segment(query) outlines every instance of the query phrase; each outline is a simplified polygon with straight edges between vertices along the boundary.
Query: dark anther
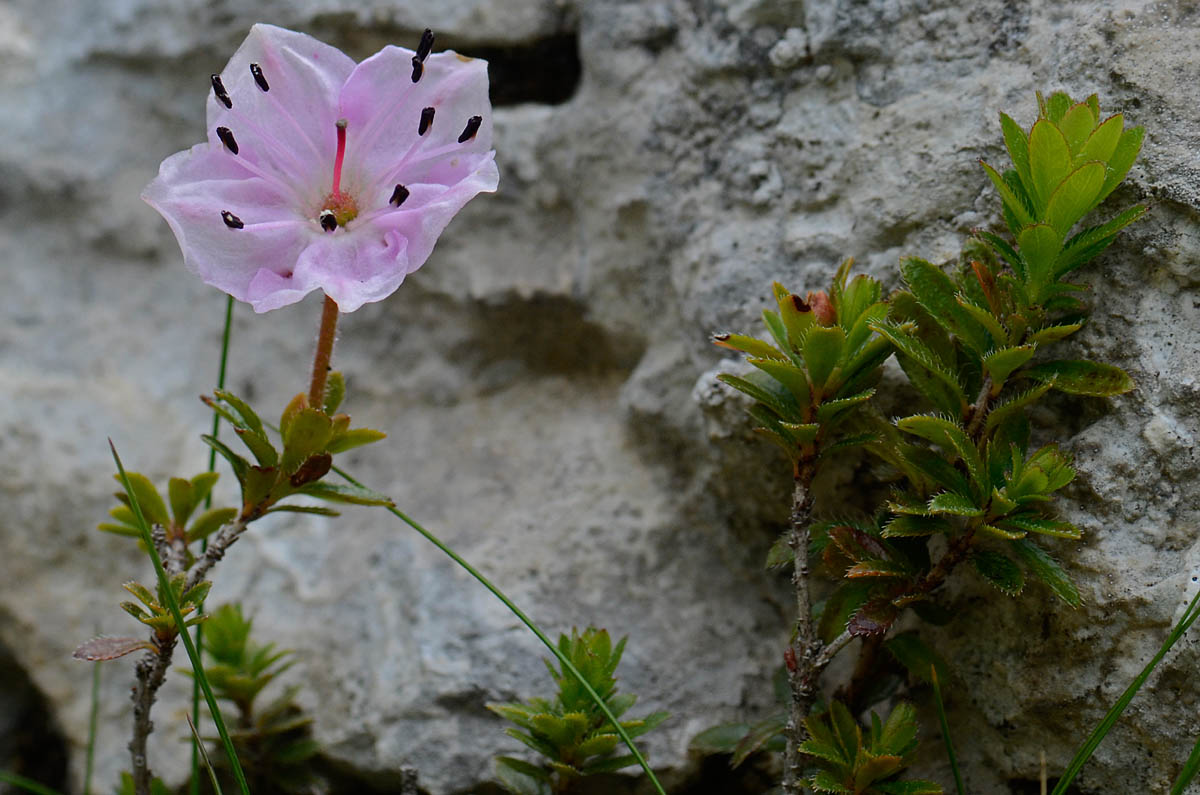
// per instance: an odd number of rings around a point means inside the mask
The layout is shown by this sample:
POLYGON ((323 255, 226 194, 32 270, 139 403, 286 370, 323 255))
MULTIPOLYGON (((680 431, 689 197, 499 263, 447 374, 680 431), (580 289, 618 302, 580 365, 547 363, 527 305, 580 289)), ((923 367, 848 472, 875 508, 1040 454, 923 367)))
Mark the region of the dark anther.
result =
POLYGON ((423 73, 423 61, 417 56, 412 57, 412 65, 413 69, 412 74, 412 82, 417 83, 420 79, 423 73))
POLYGON ((482 123, 482 117, 477 115, 471 117, 468 121, 462 133, 458 138, 458 143, 464 143, 474 138, 482 123))
POLYGON ((416 51, 416 57, 422 62, 427 58, 431 51, 434 41, 434 35, 431 29, 426 28, 422 35, 416 51))
POLYGON ((221 126, 216 128, 218 137, 231 153, 237 155, 239 151, 238 145, 230 129, 226 127, 221 126))
POLYGON ((424 136, 431 126, 434 120, 435 112, 435 107, 427 107, 422 110, 418 130, 418 136, 424 136))
POLYGON ((264 92, 269 91, 269 85, 258 63, 250 63, 250 69, 251 73, 258 87, 264 92))
POLYGON ((217 99, 229 109, 232 109, 232 102, 224 86, 219 74, 213 73, 211 77, 212 88, 217 99))
POLYGON ((244 228, 244 223, 239 217, 227 210, 222 210, 221 215, 222 219, 226 226, 232 229, 240 229, 244 228))
POLYGON ((389 200, 389 204, 399 208, 409 196, 410 192, 403 184, 397 184, 389 200))
POLYGON ((336 230, 338 226, 338 223, 332 210, 326 209, 320 213, 319 219, 322 227, 326 232, 332 232, 336 230))

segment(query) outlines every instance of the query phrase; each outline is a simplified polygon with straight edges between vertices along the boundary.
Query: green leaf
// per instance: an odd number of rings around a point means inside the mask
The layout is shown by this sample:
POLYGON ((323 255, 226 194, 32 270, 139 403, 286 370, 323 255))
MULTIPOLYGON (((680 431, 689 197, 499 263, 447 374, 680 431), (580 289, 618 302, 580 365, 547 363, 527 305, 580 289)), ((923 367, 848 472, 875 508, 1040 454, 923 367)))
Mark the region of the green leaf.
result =
POLYGON ((941 679, 947 679, 949 675, 948 667, 944 659, 925 643, 914 630, 895 635, 884 642, 885 649, 902 665, 914 679, 927 683, 931 681, 931 667, 936 670, 941 679))
POLYGON ((750 725, 745 723, 729 723, 715 726, 708 729, 695 736, 689 744, 688 750, 705 755, 724 754, 732 754, 739 743, 749 733, 750 725))
POLYGON ((1031 359, 1037 348, 1036 344, 1027 344, 993 351, 983 358, 983 366, 986 374, 991 377, 993 384, 992 395, 998 394, 1013 371, 1023 366, 1031 359))
POLYGON ((857 562, 846 571, 844 576, 849 579, 907 577, 911 573, 906 565, 898 561, 894 561, 874 559, 870 559, 857 562))
MULTIPOLYGON (((900 756, 907 754, 916 744, 918 728, 915 708, 907 702, 900 702, 893 709, 884 725, 877 745, 873 750, 878 753, 900 756)), ((926 666, 926 678, 930 667, 926 666)))
POLYGON ((332 435, 332 419, 320 410, 305 407, 295 414, 283 439, 284 448, 280 463, 282 470, 288 475, 295 473, 303 463, 313 456, 324 451, 332 435))
POLYGON ((296 493, 314 497, 332 502, 336 502, 363 505, 394 506, 393 501, 385 495, 364 488, 346 484, 336 484, 320 482, 306 484, 298 489, 296 493))
POLYGON ((883 534, 884 538, 907 537, 920 537, 948 533, 953 529, 953 525, 946 520, 939 517, 929 516, 917 516, 901 514, 893 517, 884 527, 883 534))
POLYGON ((1010 596, 1016 596, 1024 589, 1024 576, 1018 566, 1010 559, 1001 553, 990 550, 976 550, 971 557, 974 567, 981 576, 1000 591, 1010 596))
POLYGON ((1082 601, 1078 591, 1066 573, 1052 556, 1035 543, 1026 539, 1011 542, 1013 547, 1029 571, 1048 585, 1055 594, 1072 607, 1079 607, 1082 601))
POLYGON ((794 361, 798 358, 792 355, 792 348, 788 338, 787 330, 782 321, 777 313, 770 310, 764 310, 762 314, 764 323, 778 346, 778 347, 794 361))
POLYGON ((1056 260, 1062 247, 1062 237, 1047 224, 1037 224, 1026 227, 1018 237, 1019 248, 1028 268, 1026 284, 1030 290, 1031 300, 1036 301, 1040 300, 1040 292, 1044 286, 1052 281, 1056 260))
POLYGON ((866 402, 875 394, 875 390, 871 389, 856 395, 839 399, 825 401, 817 409, 817 421, 821 424, 830 424, 843 416, 850 410, 866 402))
POLYGON ((239 484, 243 483, 250 465, 245 459, 235 453, 226 445, 215 437, 206 434, 201 436, 201 440, 211 447, 229 463, 239 484))
POLYGON ((896 425, 902 430, 920 437, 940 446, 948 452, 953 452, 963 461, 971 478, 979 493, 989 492, 988 476, 977 448, 960 425, 943 417, 928 415, 915 415, 897 420, 896 425))
POLYGON ((1023 371, 1020 375, 1044 382, 1053 380, 1052 388, 1070 394, 1094 396, 1111 396, 1125 393, 1133 389, 1135 385, 1131 378, 1121 369, 1113 365, 1085 360, 1055 360, 1042 363, 1023 371))
POLYGON ((275 505, 266 511, 267 514, 273 513, 284 512, 319 515, 331 517, 335 517, 341 515, 338 511, 321 506, 298 505, 292 504, 275 505))
POLYGON ((870 582, 858 581, 842 581, 825 602, 818 624, 818 633, 824 643, 830 643, 845 631, 851 617, 866 601, 874 585, 870 582))
POLYGON ((782 361, 790 361, 789 357, 773 346, 756 338, 738 334, 723 333, 713 335, 712 342, 717 346, 743 353, 755 358, 782 361))
POLYGON ((1123 130, 1124 120, 1122 113, 1110 117, 1100 124, 1092 131, 1080 150, 1079 158, 1085 161, 1099 161, 1107 164, 1115 152, 1123 130))
POLYGON ((901 270, 905 282, 916 299, 935 321, 948 331, 956 336, 969 348, 981 356, 990 347, 987 333, 969 313, 962 308, 957 299, 958 291, 951 279, 939 267, 917 257, 906 257, 901 260, 901 270))
POLYGON ((1104 164, 1097 162, 1090 162, 1082 165, 1065 178, 1051 196, 1047 205, 1045 218, 1061 238, 1065 238, 1070 229, 1093 207, 1103 185, 1106 171, 1104 164))
MULTIPOLYGON (((1013 216, 1018 229, 1031 224, 1035 222, 1035 218, 1025 203, 1016 193, 1013 189, 995 169, 986 163, 981 162, 981 164, 1000 196, 1005 210, 1013 216)), ((1033 199, 1036 205, 1045 204, 1036 195, 1033 199)))
POLYGON ((339 436, 334 437, 327 445, 327 451, 331 454, 338 454, 361 446, 379 441, 386 438, 387 434, 377 430, 366 428, 354 428, 339 436))
POLYGON ((175 525, 181 527, 185 526, 196 505, 191 482, 183 478, 171 477, 168 483, 168 496, 171 506, 171 510, 175 525))
POLYGON ((198 516, 187 530, 187 541, 190 543, 207 537, 235 518, 239 512, 233 508, 219 508, 206 511, 198 516))
POLYGON ((1065 113, 1058 126, 1073 153, 1079 152, 1097 124, 1098 120, 1094 110, 1086 103, 1078 103, 1073 106, 1065 113))
POLYGON ((798 407, 806 407, 812 404, 810 384, 804 370, 792 363, 773 359, 749 358, 748 362, 768 375, 788 390, 792 395, 798 407))
POLYGON ((1108 171, 1096 201, 1101 201, 1109 195, 1124 179, 1136 159, 1141 148, 1144 131, 1140 126, 1124 131, 1121 135, 1112 156, 1108 160, 1108 171))
MULTIPOLYGON (((166 527, 170 525, 170 521, 164 501, 152 482, 145 476, 136 472, 128 472, 127 476, 132 490, 147 522, 151 524, 166 527)), ((119 475, 113 477, 120 481, 119 475)))
POLYGON ((1031 532, 1056 537, 1078 540, 1082 537, 1081 531, 1073 525, 1067 522, 1048 519, 1042 517, 1018 515, 1004 517, 999 523, 1002 527, 1011 528, 1026 532, 1031 532))
POLYGON ((133 537, 140 537, 141 533, 137 528, 132 526, 123 524, 102 523, 97 526, 98 530, 119 535, 133 537))
POLYGON ((344 399, 346 388, 343 374, 339 371, 333 371, 328 374, 323 404, 323 410, 328 416, 333 416, 344 399))
POLYGON ((258 464, 263 467, 275 467, 278 463, 278 453, 274 447, 263 434, 256 433, 250 430, 235 427, 234 431, 254 456, 258 464))
POLYGON ((495 771, 497 779, 503 788, 514 795, 550 795, 551 791, 547 783, 550 775, 540 768, 510 757, 497 757, 495 771), (529 769, 537 770, 541 777, 529 771, 529 769), (516 766, 519 764, 523 766, 528 765, 528 768, 516 766))
POLYGON ((266 438, 262 423, 259 417, 246 402, 230 392, 218 389, 214 391, 214 395, 220 400, 226 403, 239 417, 232 423, 235 427, 239 425, 248 429, 255 434, 266 438))
POLYGON ((1049 391, 1055 384, 1055 378, 1050 378, 1040 385, 1025 391, 995 405, 989 413, 985 423, 985 428, 989 433, 1001 424, 1018 413, 1025 407, 1037 401, 1049 391))
POLYGON ((755 400, 769 408, 785 420, 797 421, 802 419, 802 412, 794 397, 779 382, 763 373, 749 373, 745 378, 723 373, 717 376, 718 380, 748 395, 755 400))
POLYGON ((1023 261, 1011 244, 994 234, 981 230, 975 233, 997 252, 996 253, 1008 264, 1023 282, 1027 278, 1023 261))
POLYGON ((1028 338, 1031 344, 1041 344, 1059 341, 1066 338, 1077 331, 1082 327, 1081 323, 1046 326, 1032 333, 1028 338))
POLYGON ((952 414, 960 414, 967 404, 966 397, 958 378, 928 346, 912 334, 905 326, 888 322, 875 324, 871 327, 895 346, 901 358, 901 365, 910 376, 915 386, 921 389, 922 383, 914 375, 904 360, 907 359, 918 366, 945 387, 944 400, 934 399, 939 394, 921 390, 939 408, 952 414))
POLYGON ((943 492, 929 500, 927 510, 932 514, 975 517, 984 515, 984 509, 975 505, 973 501, 966 497, 955 493, 943 492))
POLYGON ((1144 205, 1135 205, 1102 224, 1085 229, 1070 238, 1066 243, 1055 268, 1055 278, 1059 278, 1089 261, 1108 247, 1120 231, 1142 217, 1149 208, 1144 205))
POLYGON ((820 394, 824 390, 842 354, 845 344, 845 332, 839 327, 813 326, 804 338, 803 347, 803 355, 810 381, 815 393, 820 394))
POLYGON ((143 585, 135 581, 130 581, 121 585, 125 590, 140 600, 148 607, 152 609, 158 608, 159 604, 157 598, 143 585))
POLYGON ((1003 326, 990 309, 976 304, 960 293, 958 300, 963 309, 985 328, 992 340, 992 347, 1004 347, 1008 342, 1009 336, 1003 326))
POLYGON ((1029 141, 1031 176, 1031 184, 1040 206, 1047 206, 1053 193, 1070 172, 1072 161, 1072 156, 1067 141, 1059 129, 1048 119, 1040 119, 1033 125, 1029 141))
POLYGON ((899 781, 874 783, 873 788, 884 795, 943 795, 943 789, 939 784, 927 780, 912 779, 899 781))
POLYGON ((783 734, 787 723, 787 715, 781 712, 770 716, 763 720, 751 725, 750 730, 737 747, 731 761, 732 767, 738 767, 753 753, 764 748, 771 740, 783 734))
POLYGON ((1006 147, 1013 165, 1024 185, 1031 185, 1031 180, 1028 139, 1023 129, 1011 118, 1002 112, 1000 118, 1001 126, 1006 147))
POLYGON ((810 784, 816 791, 826 793, 852 793, 855 791, 838 781, 832 773, 822 770, 813 777, 810 784))

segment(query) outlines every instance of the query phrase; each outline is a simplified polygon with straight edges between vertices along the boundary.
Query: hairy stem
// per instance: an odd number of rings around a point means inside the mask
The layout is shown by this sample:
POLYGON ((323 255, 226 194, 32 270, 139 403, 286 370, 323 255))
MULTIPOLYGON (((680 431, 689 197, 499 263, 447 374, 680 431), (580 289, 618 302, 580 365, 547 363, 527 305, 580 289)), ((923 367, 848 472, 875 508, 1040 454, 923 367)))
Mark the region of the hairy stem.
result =
POLYGON ((134 729, 132 738, 128 746, 130 752, 135 793, 139 795, 149 795, 152 776, 147 757, 147 739, 153 728, 150 713, 158 690, 163 683, 166 671, 170 664, 177 637, 164 640, 156 636, 154 640, 157 650, 146 654, 135 666, 136 678, 132 696, 134 719, 134 729))
POLYGON ((311 382, 309 393, 309 406, 315 408, 322 408, 324 401, 326 382, 331 360, 339 311, 336 302, 327 295, 324 301, 316 352, 314 358, 311 382))
POLYGON ((811 611, 808 552, 812 514, 811 484, 815 471, 811 462, 800 462, 795 472, 789 545, 794 555, 793 585, 796 593, 797 611, 794 637, 785 655, 791 692, 791 701, 786 733, 783 790, 788 795, 798 795, 803 792, 802 765, 799 747, 805 738, 804 722, 814 702, 819 675, 827 661, 822 653, 822 645, 814 630, 811 611))

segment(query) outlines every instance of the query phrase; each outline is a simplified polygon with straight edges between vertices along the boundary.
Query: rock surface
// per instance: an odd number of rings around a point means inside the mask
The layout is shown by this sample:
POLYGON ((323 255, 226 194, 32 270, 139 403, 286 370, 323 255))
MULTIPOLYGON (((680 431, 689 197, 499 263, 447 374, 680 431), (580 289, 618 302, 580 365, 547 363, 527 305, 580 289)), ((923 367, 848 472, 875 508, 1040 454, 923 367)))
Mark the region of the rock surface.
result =
MULTIPOLYGON (((153 576, 131 543, 93 531, 111 503, 109 436, 131 467, 159 479, 203 470, 207 456, 197 437, 210 420, 194 395, 212 388, 224 299, 185 273, 170 230, 137 196, 163 157, 201 139, 206 83, 257 20, 303 29, 361 59, 391 40, 411 45, 426 24, 439 32, 439 46, 490 53, 494 68, 527 85, 522 102, 495 111, 501 192, 476 201, 454 221, 429 263, 392 298, 345 317, 335 363, 350 379, 349 412, 392 438, 351 458, 352 469, 476 563, 551 633, 593 623, 630 636, 622 684, 675 717, 647 741, 656 765, 688 776, 687 741, 712 722, 765 713, 788 612, 785 582, 759 565, 785 514, 786 467, 749 436, 738 402, 711 382, 720 356, 705 340, 713 329, 755 330, 774 278, 798 290, 820 288, 844 255, 893 286, 900 253, 949 259, 973 226, 998 226, 997 201, 975 161, 1001 159, 997 112, 1030 122, 1035 89, 1091 93, 1148 130, 1143 154, 1115 201, 1152 200, 1152 212, 1086 273, 1098 309, 1076 350, 1126 367, 1140 387, 1115 401, 1060 401, 1042 418, 1078 457, 1080 473, 1062 508, 1087 534, 1082 544, 1060 547, 1087 600, 1071 612, 1037 589, 1004 601, 965 578, 949 590, 965 616, 930 637, 955 669, 950 718, 972 793, 1012 793, 1037 776, 1041 751, 1056 771, 1162 641, 1200 577, 1197 439, 1200 435, 1200 85, 1196 81, 1200 15, 1190 3, 978 0, 477 0, 154 3, 11 0, 0 8, 0 108, 8 126, 0 150, 0 312, 0 496, 0 652, 40 690, 71 747, 71 772, 56 785, 81 790, 91 671, 69 652, 96 631, 125 635, 135 628, 116 608, 123 580, 153 576), (540 57, 565 40, 577 48, 582 73, 569 100, 541 90, 540 57)), ((497 602, 426 542, 386 514, 357 509, 335 523, 314 516, 260 525, 216 571, 215 600, 244 599, 264 637, 302 652, 294 674, 330 758, 376 784, 412 763, 431 793, 464 792, 490 776, 490 754, 516 750, 483 704, 543 692, 542 649, 497 602)), ((1200 729, 1194 685, 1198 646, 1186 640, 1137 699, 1081 777, 1084 792, 1165 792, 1200 729)), ((262 317, 237 308, 230 385, 262 407, 280 406, 303 385, 319 305, 312 300, 262 317)), ((129 660, 104 666, 97 780, 107 786, 127 764, 129 660)), ((158 705, 153 764, 179 776, 185 677, 175 674, 158 705)), ((931 721, 921 772, 951 784, 931 721)), ((853 496, 832 477, 825 505, 853 496)))

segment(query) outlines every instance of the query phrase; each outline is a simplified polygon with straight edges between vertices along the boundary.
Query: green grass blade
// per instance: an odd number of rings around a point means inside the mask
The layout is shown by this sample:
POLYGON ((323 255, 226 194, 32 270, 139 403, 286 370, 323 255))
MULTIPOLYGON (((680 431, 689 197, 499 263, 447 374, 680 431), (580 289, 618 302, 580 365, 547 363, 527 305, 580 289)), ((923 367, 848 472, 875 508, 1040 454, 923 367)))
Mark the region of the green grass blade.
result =
POLYGON ((84 795, 91 795, 91 785, 94 767, 95 748, 97 733, 102 663, 98 661, 93 664, 93 676, 89 717, 89 725, 87 745, 84 784, 84 795))
MULTIPOLYGON (((234 300, 232 296, 227 296, 217 379, 217 389, 221 390, 225 389, 228 358, 231 337, 232 315, 234 300)), ((192 749, 191 758, 190 795, 200 795, 199 778, 199 754, 204 752, 203 747, 194 742, 192 749)), ((192 689, 192 713, 199 721, 199 706, 201 695, 199 681, 194 678, 192 689)), ((221 418, 218 412, 214 412, 211 436, 218 439, 221 418)), ((210 446, 207 472, 215 471, 217 453, 215 448, 210 446)), ((195 630, 195 641, 202 654, 203 624, 198 624, 195 630)), ((212 491, 205 497, 204 508, 209 509, 212 504, 212 491)), ((201 554, 207 550, 208 540, 206 536, 201 541, 201 554)), ((203 611, 203 602, 197 606, 197 612, 203 611)))
POLYGON ((223 793, 210 759, 190 715, 186 715, 186 717, 193 740, 193 749, 199 749, 199 753, 202 757, 215 795, 223 795, 223 793))
POLYGON ((1078 775, 1080 771, 1137 693, 1166 654, 1184 635, 1200 614, 1200 609, 1196 608, 1200 600, 1199 591, 1189 604, 1183 615, 1152 660, 1133 681, 1109 711, 1077 752, 1051 794, 1062 795, 1078 775))
POLYGON ((948 757, 955 780, 957 795, 966 795, 951 737, 937 672, 935 666, 931 666, 931 679, 935 700, 935 704, 948 757))
POLYGON ((1170 791, 1170 795, 1182 795, 1195 776, 1200 769, 1200 739, 1198 739, 1185 763, 1183 769, 1174 783, 1170 791))
MULTIPOLYGON (((658 795, 665 795, 665 791, 642 754, 608 707, 564 653, 502 592, 480 572, 435 536, 410 517, 394 507, 384 506, 388 511, 410 526, 465 570, 498 599, 541 641, 570 673, 578 680, 590 697, 610 722, 652 783, 658 795)), ((334 472, 353 485, 364 488, 363 484, 338 467, 333 467, 334 472)))
POLYGON ((4 771, 0 771, 0 782, 6 783, 38 795, 63 795, 52 788, 44 786, 33 780, 11 773, 4 771))
POLYGON ((177 600, 152 539, 150 530, 116 449, 110 438, 110 446, 122 485, 127 495, 145 546, 154 568, 163 595, 184 645, 196 679, 199 681, 215 725, 220 735, 233 772, 243 795, 249 795, 248 785, 205 673, 196 647, 187 629, 177 600))

